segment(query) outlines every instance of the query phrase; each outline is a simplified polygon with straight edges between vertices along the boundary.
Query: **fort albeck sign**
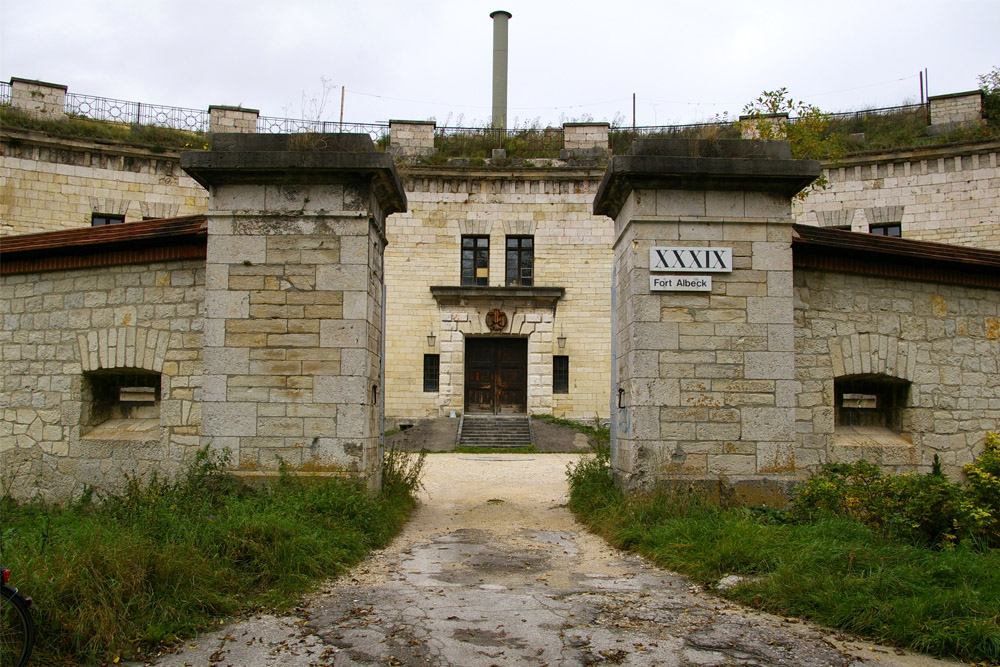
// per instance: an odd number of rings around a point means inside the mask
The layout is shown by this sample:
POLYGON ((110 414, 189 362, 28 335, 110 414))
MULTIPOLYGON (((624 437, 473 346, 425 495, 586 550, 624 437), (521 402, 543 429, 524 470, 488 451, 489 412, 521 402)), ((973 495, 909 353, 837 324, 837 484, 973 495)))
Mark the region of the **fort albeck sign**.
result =
MULTIPOLYGON (((696 247, 651 247, 650 252, 650 261, 649 268, 651 272, 691 273, 696 272, 727 273, 732 271, 732 248, 696 247)), ((691 275, 679 276, 650 275, 650 291, 712 291, 712 276, 691 275)))

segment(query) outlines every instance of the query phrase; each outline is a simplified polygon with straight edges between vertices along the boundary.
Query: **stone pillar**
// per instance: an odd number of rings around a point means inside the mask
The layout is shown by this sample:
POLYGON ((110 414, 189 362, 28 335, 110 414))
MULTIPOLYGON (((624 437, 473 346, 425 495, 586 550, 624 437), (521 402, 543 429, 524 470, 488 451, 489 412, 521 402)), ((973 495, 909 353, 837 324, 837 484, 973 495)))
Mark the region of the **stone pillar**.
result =
POLYGON ((257 129, 257 123, 259 116, 259 111, 254 109, 246 109, 239 107, 213 105, 209 107, 210 133, 255 133, 257 129))
POLYGON ((295 135, 223 134, 213 136, 212 151, 182 154, 182 167, 211 192, 207 242, 201 436, 203 444, 232 451, 238 469, 273 473, 282 462, 304 474, 360 474, 376 489, 380 480, 381 377, 383 256, 386 216, 406 209, 405 194, 389 155, 376 152, 368 135, 307 134, 295 135))
POLYGON ((394 155, 402 157, 417 157, 429 155, 434 152, 434 133, 437 124, 433 121, 416 121, 390 120, 390 152, 394 155))
POLYGON ((982 109, 982 90, 963 92, 929 97, 930 124, 932 133, 941 133, 962 127, 975 127, 983 124, 982 109))
POLYGON ((607 151, 609 147, 609 137, 610 123, 580 123, 564 123, 564 149, 568 151, 595 149, 607 151))
POLYGON ((742 139, 747 140, 783 140, 787 138, 787 125, 789 121, 789 115, 783 112, 778 113, 744 115, 739 117, 739 123, 742 139))
POLYGON ((65 117, 65 98, 68 86, 39 81, 16 78, 11 78, 11 106, 42 118, 51 119, 59 119, 65 117))
POLYGON ((787 142, 662 140, 635 143, 629 155, 613 157, 594 202, 594 212, 615 218, 614 267, 615 305, 612 328, 616 350, 612 418, 615 431, 613 463, 617 483, 627 489, 672 482, 705 485, 714 494, 730 488, 750 499, 760 480, 773 481, 795 475, 795 377, 790 197, 821 173, 817 161, 791 161, 787 142))

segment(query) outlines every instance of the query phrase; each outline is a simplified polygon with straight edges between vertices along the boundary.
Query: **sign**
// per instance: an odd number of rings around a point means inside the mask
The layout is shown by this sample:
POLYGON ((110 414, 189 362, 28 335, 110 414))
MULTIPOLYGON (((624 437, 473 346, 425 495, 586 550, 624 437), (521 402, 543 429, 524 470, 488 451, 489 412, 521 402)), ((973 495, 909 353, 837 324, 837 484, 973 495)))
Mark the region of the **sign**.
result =
POLYGON ((671 272, 729 272, 733 271, 732 248, 706 247, 651 247, 650 252, 650 271, 671 272))
POLYGON ((712 288, 712 277, 692 275, 676 276, 650 275, 650 291, 705 291, 710 292, 712 288))

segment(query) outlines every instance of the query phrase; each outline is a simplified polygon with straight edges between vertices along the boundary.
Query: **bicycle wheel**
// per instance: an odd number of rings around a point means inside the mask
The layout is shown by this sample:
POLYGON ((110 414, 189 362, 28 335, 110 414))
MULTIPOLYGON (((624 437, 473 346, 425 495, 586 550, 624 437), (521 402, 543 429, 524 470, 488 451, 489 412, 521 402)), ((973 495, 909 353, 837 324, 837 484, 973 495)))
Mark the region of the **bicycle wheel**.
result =
POLYGON ((32 650, 34 639, 34 623, 27 604, 13 589, 7 586, 3 586, 0 598, 0 666, 26 667, 32 650))

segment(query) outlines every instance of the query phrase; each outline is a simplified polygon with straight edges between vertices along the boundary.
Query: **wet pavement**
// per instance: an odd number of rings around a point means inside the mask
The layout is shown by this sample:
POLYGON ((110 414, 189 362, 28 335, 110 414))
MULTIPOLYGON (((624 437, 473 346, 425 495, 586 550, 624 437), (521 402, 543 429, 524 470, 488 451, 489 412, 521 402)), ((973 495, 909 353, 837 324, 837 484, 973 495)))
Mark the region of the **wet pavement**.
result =
POLYGON ((482 455, 438 454, 427 458, 423 502, 400 537, 347 576, 326 586, 288 617, 253 617, 220 627, 154 663, 161 666, 340 665, 540 666, 601 665, 726 666, 922 666, 954 664, 859 642, 798 621, 752 611, 719 598, 678 575, 651 566, 641 559, 611 548, 577 524, 566 507, 566 466, 578 455, 482 455))

